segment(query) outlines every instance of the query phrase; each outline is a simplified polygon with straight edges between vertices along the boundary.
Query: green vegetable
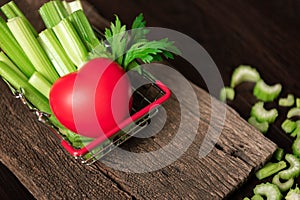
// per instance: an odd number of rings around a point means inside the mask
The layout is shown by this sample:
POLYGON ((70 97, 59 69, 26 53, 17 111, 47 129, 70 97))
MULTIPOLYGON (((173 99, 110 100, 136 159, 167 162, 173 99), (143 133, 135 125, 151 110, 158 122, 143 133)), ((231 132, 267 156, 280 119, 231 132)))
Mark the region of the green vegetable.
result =
POLYGON ((28 82, 34 87, 42 94, 48 99, 49 99, 49 95, 51 87, 51 85, 39 72, 35 72, 31 77, 28 82))
POLYGON ((291 133, 295 130, 297 126, 296 122, 292 121, 288 119, 287 119, 282 123, 281 127, 284 131, 286 133, 291 133))
POLYGON ((39 13, 43 20, 45 25, 47 28, 51 28, 57 25, 60 21, 68 16, 68 13, 63 4, 60 0, 55 0, 57 1, 50 1, 44 4, 43 5, 39 10, 39 13))
POLYGON ((252 125, 260 131, 260 132, 265 133, 268 131, 269 127, 269 123, 265 121, 261 122, 257 121, 255 117, 251 116, 253 117, 251 117, 248 119, 248 123, 252 125))
POLYGON ((254 194, 263 196, 267 197, 268 200, 280 200, 282 199, 282 195, 279 189, 276 185, 269 183, 264 183, 257 185, 254 189, 254 194))
POLYGON ((243 65, 241 65, 235 69, 232 75, 230 87, 233 88, 234 88, 239 84, 246 81, 253 82, 258 82, 256 81, 260 80, 260 76, 256 69, 251 67, 252 66, 243 65))
POLYGON ((296 101, 296 107, 299 108, 300 108, 300 98, 297 98, 296 101))
POLYGON ((29 27, 27 26, 22 17, 16 17, 8 21, 8 26, 26 54, 34 66, 36 70, 42 74, 48 81, 52 83, 56 81, 59 77, 57 73, 54 69, 50 61, 45 52, 41 46, 38 41, 32 33, 29 27))
POLYGON ((294 141, 292 145, 293 154, 298 157, 300 158, 300 138, 298 135, 297 137, 294 141))
POLYGON ((276 84, 272 86, 267 85, 261 78, 256 84, 253 91, 254 96, 258 99, 265 102, 269 102, 272 101, 278 97, 281 92, 282 88, 282 85, 280 84, 276 84))
POLYGON ((300 118, 300 108, 296 107, 291 109, 290 109, 287 115, 287 116, 289 119, 293 117, 299 116, 300 118))
POLYGON ((246 197, 242 200, 251 200, 247 197, 246 197))
POLYGON ((31 30, 33 35, 37 36, 37 32, 25 16, 22 12, 13 1, 11 1, 1 7, 2 12, 3 12, 8 19, 11 19, 15 17, 22 17, 24 21, 31 30))
POLYGON ((227 100, 225 99, 233 100, 235 97, 235 92, 233 88, 227 87, 223 87, 220 92, 220 100, 224 102, 227 100))
POLYGON ((61 77, 72 72, 76 71, 76 67, 75 66, 72 62, 67 55, 67 54, 58 40, 54 33, 52 29, 46 29, 39 34, 39 38, 38 39, 40 43, 44 49, 56 70, 61 77))
POLYGON ((17 66, 24 74, 25 76, 29 78, 33 73, 35 69, 34 68, 32 64, 19 44, 12 34, 7 25, 5 21, 0 17, 0 47, 6 54, 17 66))
POLYGON ((81 67, 86 61, 86 59, 88 54, 87 50, 81 40, 75 29, 72 24, 71 24, 67 18, 65 18, 57 25, 53 27, 53 29, 58 39, 65 50, 70 59, 77 67, 81 67))
POLYGON ((280 148, 278 148, 274 154, 273 156, 277 161, 281 161, 283 159, 284 155, 284 149, 280 148))
POLYGON ((288 94, 287 98, 280 98, 279 101, 279 105, 285 107, 289 107, 294 105, 295 101, 294 95, 290 94, 288 94))
POLYGON ((279 171, 279 176, 281 179, 288 180, 292 178, 296 178, 300 173, 300 162, 298 158, 294 155, 290 154, 286 154, 285 157, 285 158, 288 162, 290 165, 290 167, 289 168, 284 170, 280 172, 279 171))
POLYGON ((293 186, 294 182, 294 178, 289 179, 284 182, 281 182, 279 174, 278 174, 274 176, 272 180, 272 183, 276 185, 277 185, 280 190, 280 191, 284 192, 287 191, 293 186))
POLYGON ((254 194, 256 195, 252 196, 251 200, 264 200, 264 198, 260 195, 254 194))
POLYGON ((68 13, 70 14, 78 10, 83 10, 82 5, 80 0, 75 0, 71 2, 62 1, 63 4, 68 13))
POLYGON ((300 200, 300 190, 296 185, 296 188, 294 189, 290 189, 285 198, 287 200, 300 200))
POLYGON ((252 107, 251 112, 251 116, 255 117, 259 122, 264 122, 273 123, 276 119, 278 115, 278 111, 275 108, 270 110, 266 110, 264 107, 264 103, 262 102, 258 102, 252 107))
POLYGON ((299 120, 297 121, 296 122, 296 127, 294 131, 290 134, 292 137, 297 137, 295 136, 300 137, 300 120, 299 120))
POLYGON ((88 51, 90 51, 94 48, 100 44, 100 43, 93 30, 88 20, 83 11, 84 10, 79 10, 70 14, 69 18, 72 24, 76 30, 88 51))
POLYGON ((268 163, 258 171, 255 173, 257 174, 255 174, 258 179, 261 180, 270 176, 278 172, 287 167, 286 163, 285 161, 281 161, 277 163, 272 163, 270 162, 268 163))
POLYGON ((6 56, 4 52, 0 52, 0 61, 1 61, 7 65, 13 70, 15 71, 15 74, 16 72, 19 77, 20 75, 20 78, 27 79, 27 77, 22 73, 20 73, 20 71, 14 63, 6 56))

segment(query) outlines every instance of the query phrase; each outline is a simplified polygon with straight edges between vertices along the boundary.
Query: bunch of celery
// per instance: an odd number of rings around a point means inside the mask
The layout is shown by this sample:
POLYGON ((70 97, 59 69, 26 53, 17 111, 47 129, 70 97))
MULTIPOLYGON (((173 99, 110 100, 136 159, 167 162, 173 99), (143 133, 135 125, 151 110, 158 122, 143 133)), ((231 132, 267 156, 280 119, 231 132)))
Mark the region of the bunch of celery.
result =
MULTIPOLYGON (((68 2, 56 0, 45 3, 39 10, 39 12, 47 28, 40 33, 35 30, 28 20, 14 2, 10 2, 2 6, 1 10, 6 17, 7 21, 0 17, 0 47, 3 51, 0 51, 0 76, 7 81, 16 89, 22 88, 28 101, 41 111, 51 114, 48 98, 52 84, 60 77, 75 71, 85 62, 89 52, 96 47, 100 43, 95 34, 82 9, 80 1, 68 2)), ((49 121, 63 132, 66 133, 70 141, 78 146, 82 146, 81 137, 65 129, 52 114, 49 121)))

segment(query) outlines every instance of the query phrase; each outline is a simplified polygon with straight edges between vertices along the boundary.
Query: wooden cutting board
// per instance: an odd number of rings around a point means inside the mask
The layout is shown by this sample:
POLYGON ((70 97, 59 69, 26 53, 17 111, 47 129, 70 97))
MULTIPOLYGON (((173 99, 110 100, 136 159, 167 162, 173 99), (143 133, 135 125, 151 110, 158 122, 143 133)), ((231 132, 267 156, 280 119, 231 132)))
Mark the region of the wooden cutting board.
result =
MULTIPOLYGON (((192 122, 198 122, 197 135, 190 146, 181 157, 169 165, 156 171, 145 173, 133 173, 123 172, 110 167, 99 161, 91 166, 85 166, 79 163, 66 153, 52 134, 44 125, 37 122, 36 117, 18 100, 13 98, 5 83, 1 80, 0 117, 0 161, 7 166, 33 195, 38 199, 152 199, 223 199, 245 182, 250 175, 267 161, 276 149, 276 145, 262 135, 241 118, 234 110, 210 97, 208 93, 192 84, 199 102, 191 102, 188 95, 185 101, 186 105, 198 103, 199 107, 200 119, 192 109, 186 116, 190 122, 182 125, 188 136, 195 127, 191 127, 192 122), (206 157, 199 157, 199 150, 209 127, 212 102, 216 106, 212 109, 221 110, 226 108, 226 119, 216 146, 206 157)), ((133 138, 123 146, 133 152, 149 152, 167 145, 179 128, 180 120, 180 109, 177 98, 173 96, 163 105, 168 117, 164 127, 157 135, 144 139, 133 138)), ((28 1, 15 1, 40 30, 42 29, 37 14, 31 11, 40 6, 44 1, 28 1)), ((93 23, 102 28, 107 25, 107 21, 100 16, 86 3, 86 12, 93 23)), ((212 127, 212 132, 217 131, 222 123, 222 118, 215 117, 216 127, 212 127)), ((167 82, 176 83, 171 77, 167 82)), ((179 142, 175 144, 180 148, 183 144, 179 142)), ((153 160, 149 160, 148 164, 152 165, 153 160)), ((146 162, 140 164, 148 166, 146 162)), ((114 157, 114 152, 110 155, 114 157)), ((180 90, 184 93, 184 89, 180 90)))

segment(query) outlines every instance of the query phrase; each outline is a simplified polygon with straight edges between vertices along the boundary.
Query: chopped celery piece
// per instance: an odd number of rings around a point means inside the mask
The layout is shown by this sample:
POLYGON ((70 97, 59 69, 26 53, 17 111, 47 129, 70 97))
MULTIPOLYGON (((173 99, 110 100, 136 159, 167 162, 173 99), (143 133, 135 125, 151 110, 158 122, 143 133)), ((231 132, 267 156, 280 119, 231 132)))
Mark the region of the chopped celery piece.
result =
POLYGON ((17 66, 23 73, 28 78, 32 75, 35 70, 32 64, 15 38, 9 29, 5 21, 0 16, 0 47, 6 54, 17 66))
POLYGON ((279 173, 280 178, 286 180, 293 178, 295 178, 299 176, 300 172, 300 162, 298 158, 294 155, 290 154, 286 154, 285 157, 285 158, 288 162, 290 164, 289 168, 284 170, 280 172, 279 173))
POLYGON ((291 109, 290 109, 287 115, 288 118, 290 118, 298 116, 300 117, 300 108, 296 107, 291 109))
POLYGON ((100 43, 93 30, 86 16, 83 11, 84 10, 78 10, 69 15, 69 18, 72 24, 76 30, 88 51, 90 51, 100 44, 100 43))
POLYGON ((282 85, 280 84, 276 84, 272 86, 267 85, 263 80, 259 80, 256 84, 253 91, 254 96, 256 96, 256 98, 262 101, 267 102, 274 101, 272 100, 276 99, 281 92, 282 88, 282 85))
POLYGON ((284 155, 284 149, 280 148, 278 148, 274 154, 273 156, 277 161, 281 161, 283 159, 284 155))
POLYGON ((48 99, 49 99, 49 95, 51 87, 51 85, 39 72, 35 72, 30 78, 28 82, 42 94, 48 99))
POLYGON ((299 158, 300 158, 300 137, 298 136, 294 141, 292 145, 293 154, 299 158))
POLYGON ((13 34, 21 46, 23 50, 27 56, 31 61, 36 70, 37 71, 41 73, 50 83, 54 83, 59 77, 53 66, 42 47, 41 46, 38 41, 32 33, 29 28, 21 17, 17 17, 8 21, 8 25, 13 34))
POLYGON ((274 176, 272 180, 272 183, 276 185, 277 185, 280 190, 280 191, 285 192, 287 191, 293 186, 294 182, 294 178, 291 178, 285 181, 286 182, 281 182, 279 174, 278 174, 274 176))
POLYGON ((254 82, 258 82, 256 81, 260 80, 260 76, 256 69, 251 67, 251 66, 244 65, 240 65, 239 67, 234 70, 231 80, 231 85, 230 83, 231 88, 233 88, 237 86, 239 84, 246 81, 254 82))
POLYGON ((295 129, 291 134, 292 137, 297 137, 295 136, 300 137, 300 120, 299 120, 297 121, 296 122, 296 128, 295 129))
POLYGON ((50 1, 46 3, 39 9, 39 14, 40 14, 43 20, 45 25, 47 28, 51 28, 55 26, 63 19, 68 16, 68 12, 67 11, 63 5, 61 1, 50 1))
POLYGON ((235 92, 233 88, 227 87, 223 87, 220 92, 220 100, 224 102, 227 100, 225 99, 234 100, 235 96, 235 92))
POLYGON ((287 200, 300 200, 300 190, 297 185, 295 189, 290 189, 285 198, 287 200))
POLYGON ((286 133, 291 133, 295 130, 297 126, 296 122, 292 121, 288 119, 287 119, 282 123, 281 127, 284 131, 286 133))
POLYGON ((247 197, 246 197, 242 200, 251 200, 247 197))
POLYGON ((278 111, 275 108, 270 110, 266 110, 264 107, 264 103, 262 102, 258 102, 252 107, 251 112, 251 116, 255 117, 259 122, 264 122, 273 123, 276 119, 278 115, 278 111))
POLYGON ((287 98, 280 98, 279 101, 279 105, 283 107, 289 107, 294 105, 295 101, 294 95, 290 94, 288 94, 287 98))
POLYGON ((34 35, 37 36, 37 31, 35 29, 25 16, 22 12, 12 0, 1 7, 2 12, 3 12, 8 19, 10 19, 16 17, 22 17, 25 22, 27 25, 31 30, 34 35))
POLYGON ((299 108, 300 108, 300 98, 297 98, 296 101, 296 107, 299 108))
POLYGON ((56 70, 61 77, 65 75, 75 71, 77 69, 76 68, 72 62, 67 55, 67 54, 59 42, 52 29, 47 29, 45 30, 39 34, 39 38, 38 39, 48 56, 56 70))
POLYGON ((256 194, 250 198, 252 199, 250 200, 264 200, 264 199, 261 195, 256 194))
POLYGON ((251 116, 253 117, 251 117, 248 119, 248 123, 250 124, 259 130, 260 132, 265 133, 268 131, 269 127, 269 123, 265 121, 261 122, 257 121, 255 117, 251 116))
POLYGON ((267 197, 268 200, 280 200, 282 199, 282 195, 279 189, 276 185, 269 183, 262 183, 258 185, 254 188, 254 194, 263 196, 267 197))
POLYGON ((67 53, 70 59, 77 67, 81 67, 84 63, 85 62, 88 55, 88 52, 81 40, 75 29, 68 19, 65 18, 57 25, 53 27, 53 29, 56 35, 63 47, 67 53))
POLYGON ((255 173, 257 174, 255 174, 258 179, 261 180, 270 176, 278 172, 287 167, 286 163, 285 161, 281 161, 277 163, 268 163, 258 171, 255 173))

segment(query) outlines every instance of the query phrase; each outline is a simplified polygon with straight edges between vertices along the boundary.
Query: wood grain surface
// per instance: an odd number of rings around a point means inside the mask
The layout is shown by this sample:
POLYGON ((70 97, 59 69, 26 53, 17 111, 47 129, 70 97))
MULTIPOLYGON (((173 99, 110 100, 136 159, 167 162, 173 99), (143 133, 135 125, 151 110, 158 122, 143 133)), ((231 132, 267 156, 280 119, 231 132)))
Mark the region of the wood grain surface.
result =
MULTIPOLYGON (((155 26, 168 27, 185 33, 197 40, 209 52, 221 71, 225 83, 229 83, 230 74, 234 67, 242 63, 250 64, 257 67, 269 83, 282 82, 284 86, 284 94, 292 92, 299 96, 299 47, 300 39, 298 35, 300 26, 299 15, 299 1, 295 0, 282 1, 278 0, 272 1, 244 0, 230 1, 206 1, 202 0, 180 1, 133 1, 127 2, 125 7, 123 1, 116 0, 113 2, 89 0, 104 17, 110 20, 114 18, 113 14, 117 13, 128 25, 139 12, 144 12, 148 25, 155 26)), ((106 197, 135 198, 146 198, 149 190, 153 196, 160 189, 156 187, 142 190, 135 182, 135 178, 122 173, 117 173, 101 165, 98 176, 104 175, 107 184, 113 188, 118 188, 115 195, 108 192, 106 197)), ((3 183, 3 198, 12 199, 20 199, 33 199, 14 178, 8 179, 6 168, 1 171, 4 178, 3 183)), ((249 114, 250 106, 254 99, 242 93, 232 105, 246 120, 249 114)), ((203 81, 182 61, 171 63, 195 83, 205 88, 203 81)), ((170 176, 168 186, 175 181, 186 182, 179 178, 184 168, 170 167, 161 172, 165 176, 170 176)), ((272 134, 278 132, 278 136, 268 136, 280 146, 289 146, 291 140, 278 131, 279 122, 272 129, 272 134)), ((34 19, 38 15, 30 10, 44 1, 30 1, 16 1, 25 9, 25 14, 34 19)), ((220 185, 219 193, 212 194, 210 190, 200 192, 207 198, 214 196, 223 197, 230 190, 224 185, 220 185)), ((228 145, 222 143, 219 149, 213 150, 223 155, 235 154, 235 150, 224 148, 228 145)), ((14 173, 26 187, 31 187, 35 190, 40 190, 32 183, 23 183, 29 180, 24 180, 15 172, 23 168, 19 167, 14 169, 14 173)), ((162 186, 169 192, 173 192, 174 196, 179 196, 182 189, 177 186, 171 185, 173 187, 162 186)), ((11 102, 9 98, 5 104, 10 111, 17 112, 19 104, 11 102)), ((160 179, 162 175, 155 173, 144 178, 149 185, 156 175, 160 179)), ((92 19, 101 28, 106 22, 94 15, 92 19)), ((240 177, 235 180, 230 180, 228 185, 244 182, 240 177)), ((191 195, 198 189, 194 184, 198 184, 198 179, 194 180, 191 195)), ((198 142, 198 147, 201 136, 190 149, 195 150, 198 142)), ((52 134, 40 127, 42 129, 47 138, 52 134)), ((229 199, 240 199, 243 195, 237 195, 229 199)), ((40 24, 35 22, 37 29, 43 29, 40 24)), ((28 120, 36 125, 32 115, 28 120)), ((163 180, 157 186, 168 185, 163 180)), ((5 165, 10 166, 17 163, 17 157, 11 164, 5 165)), ((137 141, 133 141, 127 145, 135 144, 141 144, 137 141)), ((238 191, 242 193, 252 191, 248 189, 238 191)), ((250 173, 248 168, 241 174, 250 173)), ((12 121, 16 118, 22 121, 18 116, 14 115, 12 121)), ((53 141, 53 145, 57 148, 57 141, 53 141)), ((184 161, 188 158, 183 157, 179 164, 184 161)), ((138 179, 139 184, 144 183, 142 179, 138 179)), ((2 84, 1 90, 6 87, 2 84)), ((36 197, 38 192, 33 192, 36 197)), ((23 131, 17 131, 20 135, 23 131)), ((192 185, 183 185, 187 187, 192 185)))

